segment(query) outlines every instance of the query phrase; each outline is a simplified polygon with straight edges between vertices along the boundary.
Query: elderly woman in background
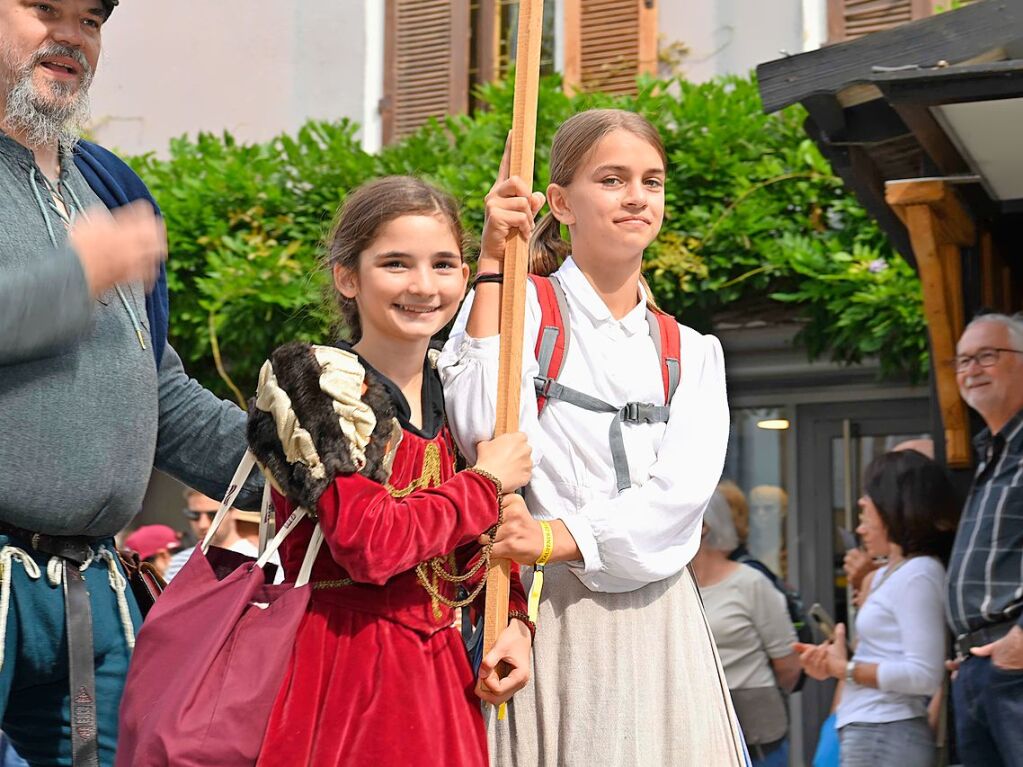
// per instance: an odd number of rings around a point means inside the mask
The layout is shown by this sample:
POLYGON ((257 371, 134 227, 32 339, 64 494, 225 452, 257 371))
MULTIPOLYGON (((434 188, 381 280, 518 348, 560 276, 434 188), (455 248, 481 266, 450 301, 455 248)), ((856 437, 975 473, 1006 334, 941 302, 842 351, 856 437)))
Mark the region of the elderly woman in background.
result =
POLYGON ((784 597, 764 575, 755 569, 730 560, 728 556, 738 545, 738 537, 729 504, 720 492, 715 492, 705 513, 701 546, 692 564, 703 599, 709 623, 717 645, 729 689, 755 767, 783 767, 788 765, 788 718, 784 692, 790 692, 801 673, 798 657, 791 648, 796 636, 790 620, 784 597))
POLYGON ((853 659, 848 658, 845 626, 837 624, 834 641, 817 646, 796 644, 804 670, 815 679, 838 678, 846 682, 837 711, 842 767, 866 767, 895 764, 905 767, 931 767, 937 760, 935 737, 926 719, 928 701, 940 689, 945 651, 944 598, 945 563, 949 555, 959 510, 956 491, 943 467, 913 449, 882 454, 866 468, 858 532, 870 557, 887 556, 887 564, 864 578, 865 599, 856 619, 858 642, 853 659))

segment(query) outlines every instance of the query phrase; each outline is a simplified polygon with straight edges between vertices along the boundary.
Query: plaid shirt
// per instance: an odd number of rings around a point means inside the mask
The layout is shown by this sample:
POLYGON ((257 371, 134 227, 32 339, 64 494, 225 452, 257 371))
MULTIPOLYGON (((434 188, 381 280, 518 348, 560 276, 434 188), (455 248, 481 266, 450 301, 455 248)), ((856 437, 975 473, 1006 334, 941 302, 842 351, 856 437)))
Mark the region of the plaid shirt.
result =
POLYGON ((959 636, 982 627, 1016 618, 1023 627, 1023 411, 1019 411, 996 436, 986 428, 973 440, 980 460, 958 529, 948 570, 948 621, 955 635, 959 636))

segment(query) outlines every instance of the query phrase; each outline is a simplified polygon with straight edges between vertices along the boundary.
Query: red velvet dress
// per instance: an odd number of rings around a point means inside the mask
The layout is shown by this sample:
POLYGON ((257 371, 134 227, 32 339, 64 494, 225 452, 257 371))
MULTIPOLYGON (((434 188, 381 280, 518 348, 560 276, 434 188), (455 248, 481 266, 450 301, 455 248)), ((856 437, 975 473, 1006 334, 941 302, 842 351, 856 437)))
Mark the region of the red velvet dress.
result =
MULTIPOLYGON (((473 692, 475 681, 459 631, 453 627, 454 611, 430 596, 416 578, 415 565, 441 555, 462 570, 479 550, 476 538, 497 521, 497 503, 493 483, 473 472, 454 473, 453 449, 445 426, 432 438, 403 422, 404 430, 387 487, 360 475, 341 476, 321 495, 317 510, 325 541, 313 569, 310 608, 300 627, 289 668, 275 702, 257 766, 261 767, 422 765, 432 767, 487 767, 487 745, 479 701, 473 692)), ((296 577, 312 531, 312 523, 305 519, 283 543, 282 563, 289 582, 296 577)), ((525 597, 516 571, 512 580, 511 610, 525 610, 525 597)), ((294 504, 275 492, 278 526, 290 515, 294 504)), ((449 599, 457 596, 453 585, 434 576, 430 578, 449 599)))

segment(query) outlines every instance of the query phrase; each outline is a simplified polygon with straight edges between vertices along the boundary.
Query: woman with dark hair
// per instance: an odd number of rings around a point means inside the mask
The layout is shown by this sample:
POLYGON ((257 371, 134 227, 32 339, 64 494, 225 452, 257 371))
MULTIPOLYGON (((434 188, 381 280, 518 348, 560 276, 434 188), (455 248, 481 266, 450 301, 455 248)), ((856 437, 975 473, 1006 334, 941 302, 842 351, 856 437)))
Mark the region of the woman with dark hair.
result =
POLYGON ((866 469, 858 532, 869 555, 887 557, 887 563, 863 582, 867 597, 856 618, 858 641, 853 659, 847 656, 845 626, 837 625, 834 640, 818 646, 795 643, 806 674, 820 680, 832 677, 846 681, 837 713, 842 767, 898 763, 902 767, 932 767, 936 758, 935 739, 926 719, 928 702, 941 686, 945 649, 944 606, 944 565, 948 559, 959 510, 956 491, 943 467, 914 450, 885 453, 874 460, 866 469))

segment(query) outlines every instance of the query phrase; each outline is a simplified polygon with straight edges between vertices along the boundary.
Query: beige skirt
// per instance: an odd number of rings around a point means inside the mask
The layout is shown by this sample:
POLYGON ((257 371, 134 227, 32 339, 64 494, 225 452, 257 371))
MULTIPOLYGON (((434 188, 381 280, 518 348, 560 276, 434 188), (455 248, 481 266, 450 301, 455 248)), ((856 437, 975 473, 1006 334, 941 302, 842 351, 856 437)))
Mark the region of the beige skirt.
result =
MULTIPOLYGON (((658 767, 665 765, 712 767, 741 767, 745 765, 744 748, 721 667, 696 586, 689 570, 629 593, 610 594, 589 591, 563 564, 547 567, 533 655, 533 672, 529 685, 511 700, 506 720, 498 721, 493 707, 486 707, 491 763, 497 767, 658 767)), ((523 567, 523 579, 529 581, 532 569, 523 567)))

